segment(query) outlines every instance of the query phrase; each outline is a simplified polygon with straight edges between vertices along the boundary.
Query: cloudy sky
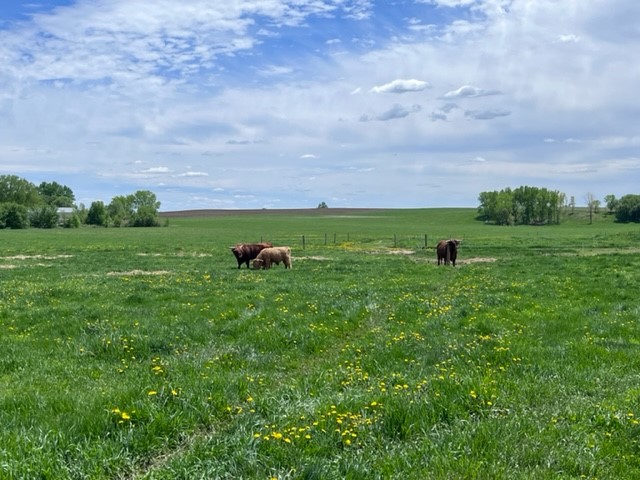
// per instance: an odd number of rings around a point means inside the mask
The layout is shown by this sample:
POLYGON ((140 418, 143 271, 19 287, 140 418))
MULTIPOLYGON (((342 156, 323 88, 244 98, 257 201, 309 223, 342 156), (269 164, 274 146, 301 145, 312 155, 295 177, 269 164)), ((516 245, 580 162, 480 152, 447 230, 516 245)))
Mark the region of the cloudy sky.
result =
POLYGON ((331 207, 402 207, 477 206, 479 192, 528 185, 560 190, 583 204, 587 192, 602 200, 606 194, 640 193, 640 1, 631 0, 1 0, 0 5, 0 175, 17 175, 34 183, 56 181, 73 189, 78 203, 110 202, 113 196, 151 189, 158 197, 164 211, 197 208, 313 208, 324 201, 331 207))

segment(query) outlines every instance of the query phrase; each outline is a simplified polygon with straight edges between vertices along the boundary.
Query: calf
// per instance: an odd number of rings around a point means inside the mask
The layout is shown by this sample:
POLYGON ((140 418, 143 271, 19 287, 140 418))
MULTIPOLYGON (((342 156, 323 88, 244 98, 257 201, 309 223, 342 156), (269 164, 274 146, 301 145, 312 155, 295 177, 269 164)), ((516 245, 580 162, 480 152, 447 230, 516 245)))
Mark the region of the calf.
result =
POLYGON ((253 269, 270 269, 273 262, 278 266, 280 262, 284 262, 285 269, 291 269, 291 249, 287 245, 282 247, 278 247, 266 248, 261 251, 253 261, 253 269))

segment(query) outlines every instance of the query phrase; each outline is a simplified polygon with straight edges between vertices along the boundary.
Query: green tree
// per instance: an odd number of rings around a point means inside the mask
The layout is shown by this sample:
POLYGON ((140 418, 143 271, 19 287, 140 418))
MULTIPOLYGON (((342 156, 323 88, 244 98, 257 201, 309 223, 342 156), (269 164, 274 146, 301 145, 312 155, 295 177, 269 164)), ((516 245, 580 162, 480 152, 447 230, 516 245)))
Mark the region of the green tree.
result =
POLYGON ((41 197, 46 204, 58 207, 72 207, 75 201, 75 197, 71 189, 54 181, 55 182, 42 182, 37 188, 38 191, 41 197))
POLYGON ((153 192, 145 190, 140 190, 131 195, 114 197, 107 209, 112 224, 116 226, 155 226, 159 225, 157 217, 160 204, 153 192))
POLYGON ((597 204, 596 206, 596 201, 595 196, 591 193, 590 192, 585 195, 585 200, 587 204, 588 211, 589 217, 589 224, 593 224, 593 216, 596 210, 597 204))
POLYGON ((127 196, 121 196, 113 197, 111 202, 107 208, 109 218, 111 223, 115 226, 127 226, 131 219, 134 212, 131 195, 127 196))
POLYGON ((323 201, 316 207, 319 209, 323 209, 328 208, 328 205, 323 201))
POLYGON ((605 203, 607 207, 608 211, 608 213, 612 213, 615 212, 618 202, 614 194, 609 194, 604 197, 605 203))
POLYGON ((11 202, 0 203, 0 228, 19 229, 25 229, 29 227, 28 209, 23 205, 11 202))
POLYGON ((153 192, 145 190, 137 191, 131 196, 131 203, 134 211, 132 220, 133 226, 141 226, 146 227, 159 225, 158 218, 158 211, 161 204, 153 192))
POLYGON ((617 222, 640 222, 640 195, 630 194, 621 197, 617 205, 615 214, 617 222))
POLYGON ((35 185, 28 181, 14 175, 0 175, 0 203, 13 203, 27 207, 31 207, 43 202, 35 185))
POLYGON ((42 205, 32 209, 29 214, 29 221, 31 226, 37 228, 55 228, 59 222, 59 216, 57 211, 57 207, 50 205, 42 205))
POLYGON ((108 217, 107 208, 102 201, 93 201, 89 209, 87 214, 86 223, 90 225, 103 226, 107 226, 108 222, 108 217))

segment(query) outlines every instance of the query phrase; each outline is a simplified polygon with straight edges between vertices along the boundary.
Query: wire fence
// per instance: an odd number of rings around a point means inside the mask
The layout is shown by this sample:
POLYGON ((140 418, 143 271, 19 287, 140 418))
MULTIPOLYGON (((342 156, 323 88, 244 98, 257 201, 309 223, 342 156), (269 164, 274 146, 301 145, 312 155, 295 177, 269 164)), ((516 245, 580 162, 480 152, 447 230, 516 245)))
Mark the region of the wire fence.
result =
POLYGON ((266 241, 277 245, 287 245, 293 248, 300 248, 304 250, 310 248, 345 245, 345 244, 368 245, 391 248, 409 248, 413 249, 428 248, 435 248, 435 244, 439 240, 426 234, 402 234, 380 235, 374 236, 365 234, 351 233, 327 233, 323 234, 276 235, 274 236, 264 235, 258 240, 262 242, 266 241))

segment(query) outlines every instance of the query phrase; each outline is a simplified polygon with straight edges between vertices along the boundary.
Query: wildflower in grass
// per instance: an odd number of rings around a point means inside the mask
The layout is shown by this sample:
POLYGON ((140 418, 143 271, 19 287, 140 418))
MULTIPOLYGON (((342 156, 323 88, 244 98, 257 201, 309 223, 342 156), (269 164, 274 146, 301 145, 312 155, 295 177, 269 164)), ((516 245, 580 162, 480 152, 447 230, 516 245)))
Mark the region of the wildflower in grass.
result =
POLYGON ((146 393, 150 396, 154 396, 157 395, 158 392, 154 390, 151 390, 146 393))

